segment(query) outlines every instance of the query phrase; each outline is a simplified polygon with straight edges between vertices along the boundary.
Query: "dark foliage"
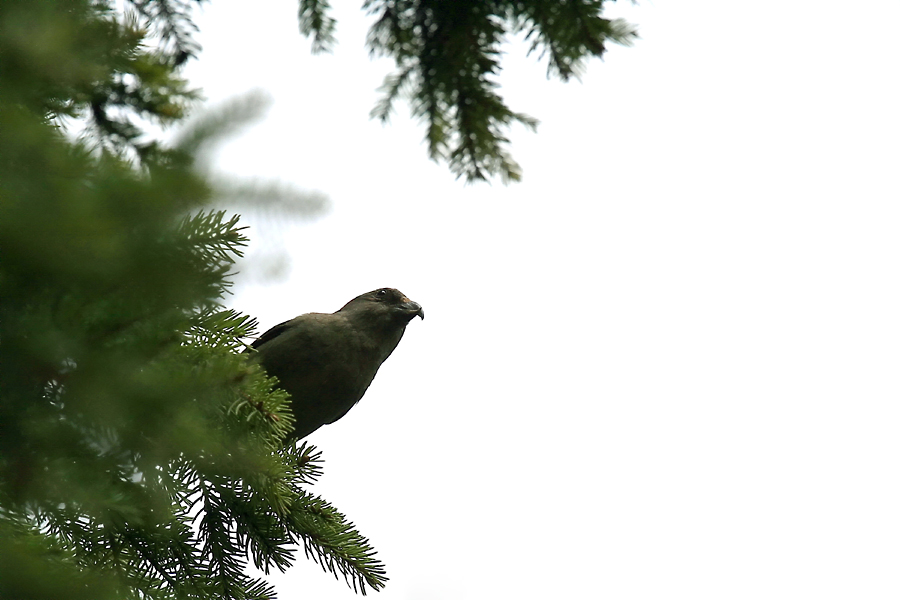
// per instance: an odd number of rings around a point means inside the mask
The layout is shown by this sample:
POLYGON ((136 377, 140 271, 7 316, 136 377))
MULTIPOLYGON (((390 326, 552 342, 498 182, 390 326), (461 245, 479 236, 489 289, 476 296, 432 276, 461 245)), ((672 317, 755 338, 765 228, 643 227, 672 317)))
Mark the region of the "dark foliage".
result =
MULTIPOLYGON (((565 80, 580 75, 588 58, 604 56, 607 43, 632 44, 637 32, 624 21, 603 18, 603 0, 454 1, 438 0, 366 0, 363 7, 375 18, 367 42, 373 55, 389 56, 396 62, 397 70, 385 78, 382 98, 372 112, 372 116, 386 122, 397 98, 404 97, 410 102, 413 116, 425 122, 429 155, 435 161, 447 161, 453 173, 470 181, 485 180, 499 174, 504 181, 519 180, 522 172, 507 150, 507 131, 515 122, 534 130, 538 120, 510 109, 498 93, 501 47, 509 35, 523 33, 532 50, 548 60, 548 74, 565 80)), ((328 49, 333 42, 334 23, 327 15, 328 3, 311 0, 300 0, 301 32, 314 37, 314 49, 328 49)))

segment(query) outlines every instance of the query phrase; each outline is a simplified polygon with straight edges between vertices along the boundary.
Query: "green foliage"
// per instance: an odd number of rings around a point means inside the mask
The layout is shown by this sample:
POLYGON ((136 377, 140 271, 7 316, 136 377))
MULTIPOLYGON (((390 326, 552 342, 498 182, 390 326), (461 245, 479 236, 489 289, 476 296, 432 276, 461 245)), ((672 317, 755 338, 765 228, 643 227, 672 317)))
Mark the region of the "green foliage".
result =
POLYGON ((300 31, 304 35, 313 37, 313 53, 328 51, 336 42, 334 35, 336 24, 335 20, 327 15, 330 6, 327 0, 301 0, 299 12, 300 31))
POLYGON ((192 50, 182 2, 131 2, 156 29, 91 0, 9 0, 0 4, 0 598, 272 598, 275 593, 266 581, 246 574, 247 560, 263 571, 289 568, 300 548, 362 592, 384 586, 384 571, 368 543, 338 511, 306 490, 320 471, 321 458, 311 447, 282 445, 293 419, 285 396, 245 354, 242 339, 254 334, 255 320, 222 307, 230 274, 246 240, 237 218, 210 206, 216 184, 194 170, 195 152, 253 115, 254 100, 234 103, 187 131, 173 149, 147 137, 143 123, 180 120, 192 97, 177 74, 178 56, 192 50), (59 123, 78 117, 89 127, 80 141, 69 136, 59 123), (165 44, 150 52, 156 34, 165 44))
POLYGON ((194 58, 200 52, 200 47, 193 38, 193 34, 198 30, 190 18, 193 5, 202 5, 207 0, 127 0, 129 6, 133 8, 140 17, 142 24, 160 45, 166 58, 166 63, 178 67, 190 58, 194 58))
MULTIPOLYGON (((497 92, 502 43, 509 34, 523 33, 532 50, 548 58, 548 74, 566 80, 581 73, 588 57, 603 57, 608 42, 630 45, 637 36, 633 28, 625 22, 603 18, 603 0, 454 1, 438 0, 365 0, 364 7, 376 20, 369 32, 368 45, 372 54, 393 57, 398 69, 384 79, 383 96, 372 112, 372 116, 386 122, 398 97, 409 99, 414 116, 426 123, 426 138, 431 159, 447 161, 453 173, 470 181, 483 180, 499 174, 504 181, 519 181, 522 171, 506 150, 509 141, 506 133, 514 122, 535 130, 538 121, 527 115, 512 111, 497 92)), ((314 47, 327 49, 332 42, 334 23, 327 16, 327 3, 316 0, 300 0, 301 33, 314 36, 314 47)))

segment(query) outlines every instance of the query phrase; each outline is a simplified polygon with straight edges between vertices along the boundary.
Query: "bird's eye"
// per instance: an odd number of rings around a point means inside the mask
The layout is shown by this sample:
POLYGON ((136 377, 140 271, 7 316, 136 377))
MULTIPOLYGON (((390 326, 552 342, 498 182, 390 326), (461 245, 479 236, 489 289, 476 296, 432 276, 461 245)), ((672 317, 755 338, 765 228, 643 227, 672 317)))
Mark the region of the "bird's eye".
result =
POLYGON ((381 297, 383 297, 382 298, 387 296, 387 290, 385 289, 381 289, 377 291, 376 296, 381 297))

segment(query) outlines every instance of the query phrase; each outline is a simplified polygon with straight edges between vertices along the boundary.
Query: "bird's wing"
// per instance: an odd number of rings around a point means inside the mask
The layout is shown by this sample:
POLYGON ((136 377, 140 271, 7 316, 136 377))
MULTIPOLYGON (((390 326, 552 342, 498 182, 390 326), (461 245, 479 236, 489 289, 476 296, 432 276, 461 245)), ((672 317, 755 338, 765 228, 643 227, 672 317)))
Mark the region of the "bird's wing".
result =
POLYGON ((264 333, 256 340, 250 346, 255 349, 277 337, 287 330, 291 322, 290 320, 281 323, 271 328, 264 333))

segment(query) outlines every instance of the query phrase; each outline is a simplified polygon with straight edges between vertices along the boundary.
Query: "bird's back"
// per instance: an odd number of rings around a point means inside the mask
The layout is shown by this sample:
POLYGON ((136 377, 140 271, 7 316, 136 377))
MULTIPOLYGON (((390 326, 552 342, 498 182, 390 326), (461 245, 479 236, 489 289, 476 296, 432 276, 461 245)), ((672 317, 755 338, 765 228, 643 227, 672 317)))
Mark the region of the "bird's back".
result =
POLYGON ((369 348, 356 329, 340 313, 330 314, 309 313, 284 323, 282 332, 267 340, 260 338, 257 348, 258 359, 269 375, 277 377, 285 389, 291 390, 293 410, 296 422, 296 438, 301 439, 324 424, 332 423, 341 417, 361 399, 374 378, 381 363, 369 348))

